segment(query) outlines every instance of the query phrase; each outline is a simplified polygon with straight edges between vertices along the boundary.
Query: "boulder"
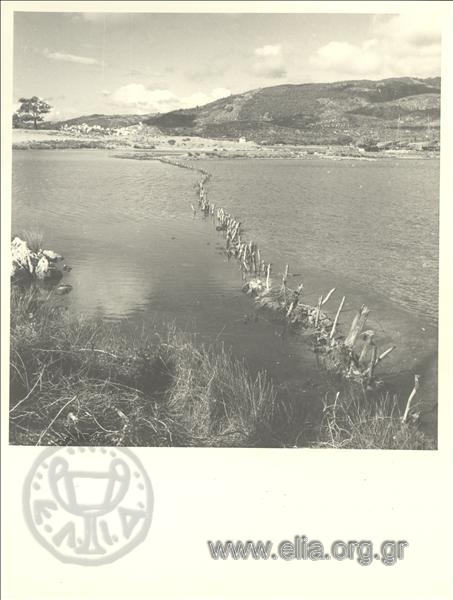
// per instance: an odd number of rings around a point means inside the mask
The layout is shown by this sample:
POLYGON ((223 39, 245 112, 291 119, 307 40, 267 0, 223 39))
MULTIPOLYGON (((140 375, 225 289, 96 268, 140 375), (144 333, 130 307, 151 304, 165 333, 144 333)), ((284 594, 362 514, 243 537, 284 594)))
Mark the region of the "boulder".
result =
POLYGON ((40 250, 36 253, 30 249, 26 241, 16 236, 11 242, 11 278, 28 277, 35 277, 40 280, 59 279, 62 277, 62 273, 57 268, 55 263, 63 258, 59 255, 51 250, 40 250))
POLYGON ((67 294, 71 292, 73 288, 70 284, 59 284, 55 289, 55 293, 59 295, 63 295, 67 294))
POLYGON ((44 254, 39 259, 39 260, 35 268, 35 275, 38 279, 42 280, 55 279, 61 279, 62 273, 56 268, 55 264, 48 259, 44 254))
POLYGON ((36 253, 32 252, 28 246, 27 242, 15 236, 11 243, 11 276, 14 277, 26 275, 33 275, 38 259, 36 253))
POLYGON ((51 250, 42 250, 42 254, 51 262, 55 262, 62 261, 63 257, 55 252, 51 250))

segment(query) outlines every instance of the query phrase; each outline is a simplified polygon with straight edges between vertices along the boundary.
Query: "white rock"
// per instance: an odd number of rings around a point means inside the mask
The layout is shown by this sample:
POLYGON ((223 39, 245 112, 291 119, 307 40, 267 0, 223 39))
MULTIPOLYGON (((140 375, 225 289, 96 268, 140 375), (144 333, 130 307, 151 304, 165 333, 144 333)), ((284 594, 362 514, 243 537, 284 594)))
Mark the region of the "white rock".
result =
POLYGON ((35 260, 37 257, 31 251, 26 241, 23 240, 16 236, 11 243, 11 276, 16 276, 24 273, 25 272, 32 274, 34 270, 35 260))
POLYGON ((45 255, 42 255, 37 264, 35 268, 35 274, 37 278, 42 280, 47 279, 61 277, 61 273, 56 268, 54 264, 50 261, 48 259, 45 255))
POLYGON ((63 258, 59 255, 51 250, 39 251, 37 254, 30 249, 26 241, 16 236, 11 243, 11 277, 27 275, 35 276, 39 279, 61 278, 62 274, 56 267, 54 263, 63 258))
POLYGON ((42 250, 42 254, 51 262, 55 262, 63 260, 63 257, 55 252, 51 250, 42 250))

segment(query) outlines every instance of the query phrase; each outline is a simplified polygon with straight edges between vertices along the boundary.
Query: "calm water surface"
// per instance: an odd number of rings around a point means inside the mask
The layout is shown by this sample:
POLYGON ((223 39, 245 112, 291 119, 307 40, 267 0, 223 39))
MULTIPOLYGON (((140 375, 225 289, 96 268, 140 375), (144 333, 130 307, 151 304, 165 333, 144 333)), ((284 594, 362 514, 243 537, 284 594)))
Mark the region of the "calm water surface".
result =
MULTIPOLYGON (((75 287, 66 300, 71 310, 112 320, 113 325, 122 328, 144 327, 158 330, 162 322, 173 322, 209 341, 219 339, 231 345, 236 355, 243 356, 252 369, 267 368, 280 385, 303 398, 319 397, 320 376, 314 356, 302 339, 267 317, 256 316, 252 302, 240 292, 241 276, 234 262, 228 263, 222 252, 222 240, 211 220, 192 215, 190 205, 195 203, 196 173, 156 162, 118 159, 103 151, 15 151, 13 161, 13 232, 31 228, 42 231, 48 247, 63 253, 73 269, 64 279, 75 287)), ((326 161, 328 160, 213 160, 195 163, 214 174, 209 184, 209 199, 239 217, 246 229, 246 238, 256 240, 277 275, 288 262, 296 284, 303 280, 309 302, 336 286, 338 291, 326 307, 334 313, 342 294, 347 298, 343 320, 346 328, 360 304, 365 303, 373 310, 369 322, 384 347, 392 343, 398 346, 385 365, 388 381, 393 380, 403 395, 410 391, 414 371, 424 375, 425 425, 433 429, 436 392, 438 249, 438 162, 433 160, 326 161)))

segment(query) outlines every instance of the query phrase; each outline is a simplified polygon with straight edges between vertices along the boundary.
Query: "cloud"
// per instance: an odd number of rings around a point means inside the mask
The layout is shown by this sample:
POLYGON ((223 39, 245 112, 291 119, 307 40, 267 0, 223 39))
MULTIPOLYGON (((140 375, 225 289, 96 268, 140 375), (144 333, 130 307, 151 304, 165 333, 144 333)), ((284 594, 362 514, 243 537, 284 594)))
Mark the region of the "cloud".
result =
POLYGON ((66 53, 54 52, 49 52, 46 48, 43 53, 45 57, 51 60, 75 63, 89 65, 103 65, 103 62, 93 58, 89 57, 80 56, 66 53))
POLYGON ((322 70, 339 71, 351 75, 362 75, 369 72, 374 72, 381 67, 382 58, 376 50, 374 42, 371 40, 361 46, 359 46, 346 42, 333 41, 320 48, 310 62, 315 68, 322 70))
POLYGON ((253 65, 253 70, 256 75, 267 78, 273 78, 277 79, 285 77, 287 73, 282 52, 282 48, 280 44, 268 45, 254 49, 255 61, 253 65))
POLYGON ((190 108, 203 105, 231 94, 230 90, 225 88, 217 88, 213 90, 208 94, 201 92, 197 92, 187 96, 179 96, 170 90, 166 89, 151 89, 146 87, 142 84, 132 83, 123 86, 111 93, 104 90, 103 95, 108 97, 109 103, 118 107, 142 114, 153 112, 167 112, 173 110, 184 108, 190 108))
POLYGON ((360 44, 354 44, 341 40, 334 40, 321 47, 308 60, 318 79, 346 79, 351 77, 373 79, 389 77, 407 76, 424 77, 440 75, 440 41, 441 23, 438 17, 414 12, 400 15, 386 16, 377 15, 374 19, 370 38, 360 44))
POLYGON ((442 16, 434 12, 430 13, 424 12, 421 13, 413 12, 389 17, 378 15, 375 17, 374 30, 382 38, 396 39, 408 44, 419 47, 423 46, 438 45, 440 44, 442 26, 442 16))
POLYGON ((255 49, 255 55, 260 56, 258 57, 280 56, 281 54, 281 45, 265 45, 265 46, 255 49))

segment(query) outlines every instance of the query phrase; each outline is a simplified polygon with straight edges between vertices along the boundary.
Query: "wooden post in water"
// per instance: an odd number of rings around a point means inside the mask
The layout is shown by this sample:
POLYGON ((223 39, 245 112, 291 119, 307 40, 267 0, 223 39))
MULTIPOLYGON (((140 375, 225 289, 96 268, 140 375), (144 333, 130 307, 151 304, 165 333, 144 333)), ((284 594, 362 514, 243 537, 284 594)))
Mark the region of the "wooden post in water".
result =
POLYGON ((330 334, 330 339, 333 339, 337 325, 339 317, 340 314, 345 302, 345 296, 343 296, 335 317, 334 321, 330 334))
POLYGON ((323 296, 320 296, 317 303, 315 321, 315 328, 317 328, 320 314, 320 312, 323 300, 323 296))
POLYGON ((326 304, 326 303, 330 298, 334 292, 335 292, 336 288, 332 288, 324 298, 323 297, 322 305, 326 304))
POLYGON ((267 266, 266 286, 266 289, 269 293, 270 289, 270 276, 271 266, 270 262, 267 266))
POLYGON ((370 344, 372 348, 371 357, 368 369, 367 371, 368 381, 371 381, 377 361, 377 355, 378 351, 377 347, 374 343, 373 340, 370 344))
POLYGON ((392 346, 389 348, 380 355, 379 356, 377 359, 376 364, 377 364, 381 361, 393 351, 396 347, 397 346, 392 346))
POLYGON ((363 328, 370 312, 366 305, 362 305, 361 309, 356 315, 353 321, 348 335, 345 341, 345 346, 353 348, 358 335, 359 335, 363 328))
POLYGON ((403 424, 407 422, 407 417, 408 417, 412 401, 418 390, 419 389, 420 379, 419 375, 415 375, 414 378, 414 387, 408 399, 403 417, 402 418, 402 422, 403 424))
POLYGON ((368 352, 370 345, 373 341, 374 333, 372 330, 370 330, 363 333, 362 336, 364 338, 364 342, 359 359, 359 364, 364 364, 366 356, 368 352))
POLYGON ((289 266, 290 265, 286 264, 285 271, 283 275, 282 276, 282 284, 281 288, 283 292, 284 291, 286 290, 286 286, 289 270, 289 266))

